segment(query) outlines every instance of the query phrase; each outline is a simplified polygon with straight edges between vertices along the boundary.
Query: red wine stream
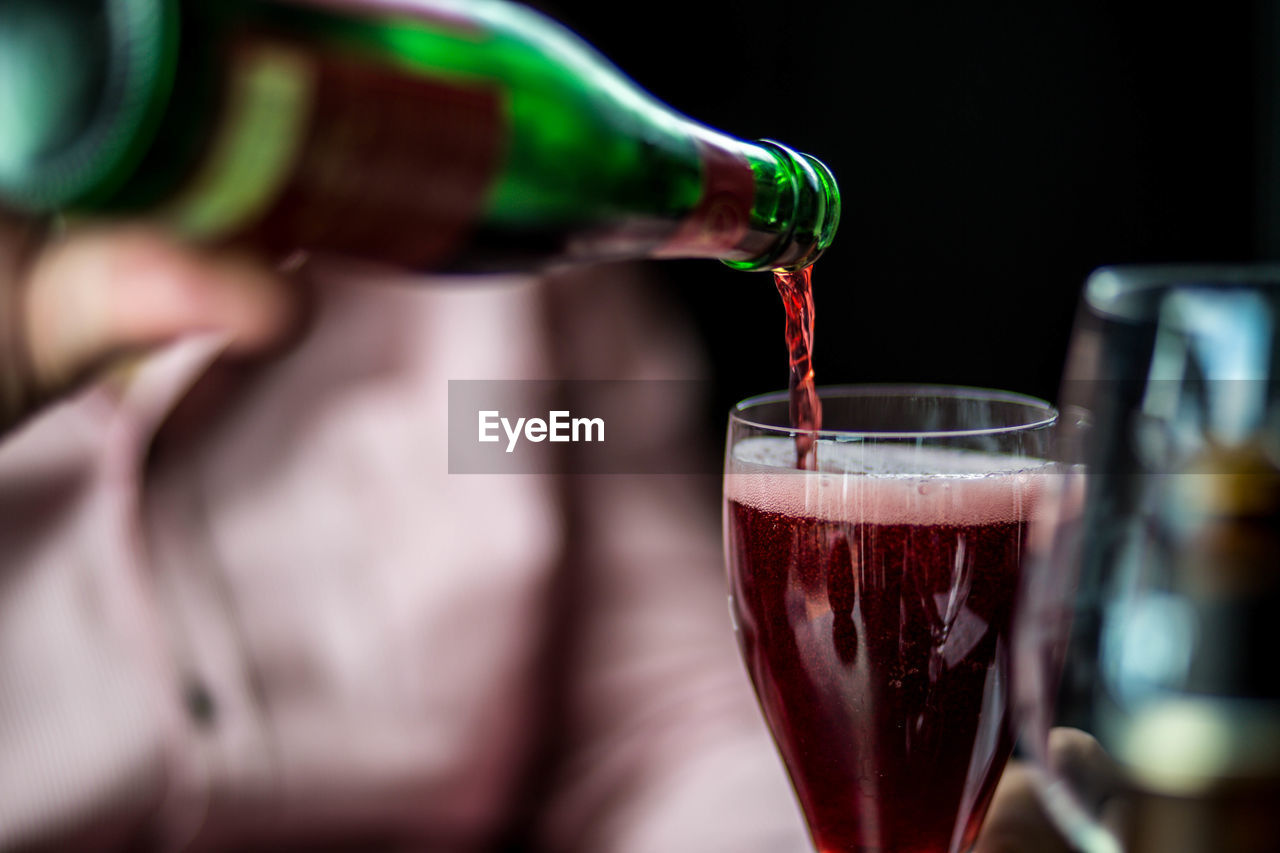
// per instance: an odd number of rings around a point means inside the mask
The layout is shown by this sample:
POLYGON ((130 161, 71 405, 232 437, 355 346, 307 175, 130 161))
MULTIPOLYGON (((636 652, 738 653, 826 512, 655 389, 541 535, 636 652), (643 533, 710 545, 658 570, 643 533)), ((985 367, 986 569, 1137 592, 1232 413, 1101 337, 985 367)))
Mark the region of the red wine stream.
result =
POLYGON ((785 334, 789 357, 790 373, 789 387, 791 425, 796 431, 797 468, 813 470, 817 465, 812 451, 816 435, 822 424, 822 408, 816 389, 812 358, 814 335, 814 304, 811 280, 812 264, 796 272, 774 271, 775 283, 782 298, 786 314, 785 334))

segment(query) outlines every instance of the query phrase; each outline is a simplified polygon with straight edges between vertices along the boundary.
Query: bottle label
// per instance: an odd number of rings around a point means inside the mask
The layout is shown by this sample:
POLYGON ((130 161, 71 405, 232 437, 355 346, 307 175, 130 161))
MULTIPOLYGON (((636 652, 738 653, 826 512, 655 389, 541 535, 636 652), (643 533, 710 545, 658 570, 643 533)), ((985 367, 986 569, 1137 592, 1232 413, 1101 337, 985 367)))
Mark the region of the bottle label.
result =
POLYGON ((179 227, 204 238, 244 239, 269 252, 282 254, 295 250, 320 250, 420 268, 442 265, 464 244, 469 228, 482 214, 486 197, 500 164, 505 119, 499 91, 484 82, 427 77, 353 54, 305 52, 284 42, 244 37, 234 45, 224 118, 199 173, 166 214, 179 227))
POLYGON ((226 90, 222 121, 218 123, 201 165, 177 197, 157 211, 156 218, 189 236, 206 240, 226 238, 265 213, 284 189, 307 133, 316 82, 310 62, 297 52, 260 45, 238 49, 226 90))
POLYGON ((755 192, 755 178, 747 159, 727 146, 722 147, 699 139, 697 144, 703 167, 703 192, 699 202, 668 240, 654 253, 656 257, 728 257, 748 234, 755 192))

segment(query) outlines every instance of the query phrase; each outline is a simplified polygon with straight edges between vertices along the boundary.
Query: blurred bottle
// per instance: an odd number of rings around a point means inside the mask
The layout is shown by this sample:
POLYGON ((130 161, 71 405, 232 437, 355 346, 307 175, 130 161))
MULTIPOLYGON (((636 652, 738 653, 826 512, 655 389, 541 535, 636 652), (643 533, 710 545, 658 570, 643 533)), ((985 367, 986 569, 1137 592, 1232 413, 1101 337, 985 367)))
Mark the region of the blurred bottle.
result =
POLYGON ((811 262, 830 244, 840 212, 836 183, 822 163, 773 142, 741 142, 684 118, 644 93, 572 33, 529 9, 494 0, 3 0, 0 4, 0 204, 35 213, 66 211, 90 217, 143 216, 201 240, 247 244, 272 254, 316 250, 424 269, 471 271, 532 268, 572 262, 653 257, 712 257, 742 269, 798 268, 811 262))

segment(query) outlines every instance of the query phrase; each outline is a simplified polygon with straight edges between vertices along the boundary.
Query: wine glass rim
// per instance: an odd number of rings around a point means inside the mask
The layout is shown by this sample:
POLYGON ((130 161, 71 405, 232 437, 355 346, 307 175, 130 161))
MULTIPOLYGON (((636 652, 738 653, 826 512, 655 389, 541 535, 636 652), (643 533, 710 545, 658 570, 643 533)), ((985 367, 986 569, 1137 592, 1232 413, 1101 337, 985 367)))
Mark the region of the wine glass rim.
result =
POLYGON ((1030 431, 1049 427, 1056 423, 1059 413, 1056 407, 1044 400, 1030 395, 977 387, 952 385, 920 385, 900 383, 819 386, 817 390, 820 398, 885 396, 890 397, 928 397, 1010 403, 1038 410, 1042 416, 1020 422, 991 427, 950 430, 870 430, 835 429, 804 430, 794 427, 762 422, 745 416, 748 410, 763 405, 789 402, 789 391, 778 391, 752 396, 737 403, 730 411, 730 422, 751 428, 791 436, 801 433, 811 434, 816 437, 840 440, 869 438, 890 440, 913 439, 958 438, 996 435, 1030 431))
POLYGON ((1085 284, 1084 299, 1091 309, 1099 314, 1120 319, 1139 320, 1139 312, 1122 303, 1123 299, 1142 293, 1164 290, 1186 285, 1202 286, 1206 284, 1227 285, 1280 286, 1280 263, 1265 263, 1189 263, 1109 265, 1097 268, 1089 276, 1085 284))

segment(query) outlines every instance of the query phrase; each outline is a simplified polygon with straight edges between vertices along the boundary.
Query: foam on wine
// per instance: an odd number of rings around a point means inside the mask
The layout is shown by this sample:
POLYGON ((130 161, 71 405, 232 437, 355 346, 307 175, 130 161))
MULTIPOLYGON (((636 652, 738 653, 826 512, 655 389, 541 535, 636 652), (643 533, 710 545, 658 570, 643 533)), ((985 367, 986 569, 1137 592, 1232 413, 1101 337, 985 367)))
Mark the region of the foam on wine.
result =
POLYGON ((762 510, 826 521, 878 524, 945 524, 962 525, 1025 520, 1032 512, 1050 469, 1042 460, 973 451, 854 442, 818 441, 813 452, 818 469, 811 471, 796 470, 796 445, 790 438, 756 437, 737 442, 725 478, 725 498, 762 510))

